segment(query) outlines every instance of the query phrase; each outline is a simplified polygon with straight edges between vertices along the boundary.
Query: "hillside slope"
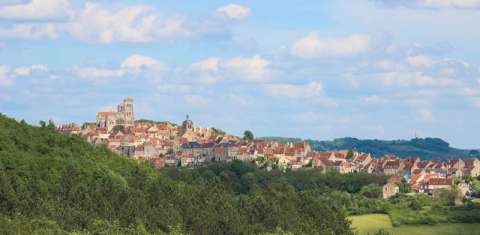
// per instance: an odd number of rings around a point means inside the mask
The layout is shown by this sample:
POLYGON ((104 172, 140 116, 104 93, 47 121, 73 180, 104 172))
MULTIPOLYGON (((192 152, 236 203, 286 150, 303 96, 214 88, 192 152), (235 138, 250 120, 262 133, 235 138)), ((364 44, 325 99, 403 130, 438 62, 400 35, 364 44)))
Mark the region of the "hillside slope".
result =
MULTIPOLYGON (((306 140, 311 146, 313 150, 322 151, 327 151, 349 149, 369 153, 377 157, 387 154, 394 154, 401 157, 415 156, 419 156, 423 159, 430 159, 445 160, 455 158, 467 158, 473 156, 479 157, 479 152, 475 150, 468 150, 453 148, 446 142, 438 138, 417 138, 409 140, 364 140, 349 137, 345 138, 341 138, 330 141, 306 140)), ((261 139, 270 139, 285 142, 301 141, 301 139, 295 138, 269 137, 265 137, 261 139)))
POLYGON ((215 234, 261 234, 278 230, 290 231, 294 233, 351 234, 348 222, 342 209, 324 202, 329 199, 322 195, 300 191, 284 179, 285 174, 277 171, 265 172, 240 162, 211 166, 213 169, 178 171, 175 176, 188 175, 187 180, 179 180, 151 167, 113 153, 105 147, 94 147, 77 136, 57 133, 53 124, 36 127, 10 119, 0 114, 0 234, 63 234, 71 232, 94 234, 161 234, 168 233, 215 234), (246 190, 236 190, 237 186, 246 190), (248 182, 258 182, 253 185, 248 182))

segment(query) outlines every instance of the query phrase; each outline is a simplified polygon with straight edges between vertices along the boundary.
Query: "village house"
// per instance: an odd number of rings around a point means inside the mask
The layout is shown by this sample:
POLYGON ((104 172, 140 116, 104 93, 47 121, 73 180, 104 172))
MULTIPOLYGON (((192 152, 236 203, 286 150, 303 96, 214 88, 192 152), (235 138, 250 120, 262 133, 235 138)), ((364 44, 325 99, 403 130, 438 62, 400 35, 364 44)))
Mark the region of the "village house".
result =
POLYGON ((423 189, 423 192, 427 192, 430 193, 435 190, 442 189, 451 189, 453 185, 453 179, 449 178, 429 178, 428 181, 424 182, 421 188, 422 191, 423 189))
POLYGON ((395 175, 399 173, 401 169, 400 168, 400 161, 398 160, 389 160, 391 161, 387 161, 385 165, 383 166, 383 170, 384 174, 389 175, 395 175))
POLYGON ((387 184, 382 187, 383 197, 385 199, 387 199, 399 193, 399 187, 396 183, 392 182, 388 182, 387 184))
POLYGON ((478 159, 474 158, 470 158, 470 159, 465 160, 464 170, 466 174, 472 177, 476 177, 480 176, 480 162, 478 159))
POLYGON ((347 161, 338 160, 333 163, 333 169, 338 172, 342 174, 351 173, 353 172, 353 169, 351 163, 347 161))

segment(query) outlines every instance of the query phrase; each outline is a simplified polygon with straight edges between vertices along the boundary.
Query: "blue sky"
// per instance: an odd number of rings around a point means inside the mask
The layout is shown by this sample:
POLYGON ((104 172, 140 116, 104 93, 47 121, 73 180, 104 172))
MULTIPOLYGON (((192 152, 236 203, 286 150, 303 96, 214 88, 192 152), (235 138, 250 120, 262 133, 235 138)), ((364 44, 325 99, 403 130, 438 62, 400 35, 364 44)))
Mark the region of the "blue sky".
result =
POLYGON ((136 117, 179 122, 188 114, 200 126, 215 126, 238 135, 249 128, 258 136, 289 136, 324 140, 347 136, 362 138, 393 139, 409 139, 414 136, 443 138, 456 147, 479 148, 480 117, 480 32, 477 28, 480 17, 480 0, 430 0, 282 1, 190 1, 183 0, 161 1, 3 0, 0 4, 0 112, 33 123, 51 118, 58 123, 94 121, 96 111, 112 109, 124 96, 133 96, 136 106, 136 117))

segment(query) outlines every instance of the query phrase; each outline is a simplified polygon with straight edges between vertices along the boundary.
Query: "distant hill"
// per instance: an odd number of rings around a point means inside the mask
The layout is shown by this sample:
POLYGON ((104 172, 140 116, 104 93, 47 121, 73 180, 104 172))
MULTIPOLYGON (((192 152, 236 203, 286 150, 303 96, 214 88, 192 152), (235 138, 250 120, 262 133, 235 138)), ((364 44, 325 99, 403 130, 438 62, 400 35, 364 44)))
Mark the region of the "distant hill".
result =
MULTIPOLYGON (((382 156, 386 154, 394 154, 400 157, 417 156, 421 157, 423 159, 430 159, 445 160, 453 158, 458 158, 479 157, 480 155, 479 150, 474 150, 460 149, 451 147, 449 143, 439 138, 416 138, 409 140, 362 140, 355 138, 348 137, 344 138, 340 138, 329 141, 320 141, 307 139, 306 142, 309 143, 313 150, 320 151, 327 151, 347 149, 370 153, 376 157, 382 156)), ((276 140, 282 142, 293 142, 300 141, 303 139, 295 138, 273 137, 263 137, 260 139, 276 140)))

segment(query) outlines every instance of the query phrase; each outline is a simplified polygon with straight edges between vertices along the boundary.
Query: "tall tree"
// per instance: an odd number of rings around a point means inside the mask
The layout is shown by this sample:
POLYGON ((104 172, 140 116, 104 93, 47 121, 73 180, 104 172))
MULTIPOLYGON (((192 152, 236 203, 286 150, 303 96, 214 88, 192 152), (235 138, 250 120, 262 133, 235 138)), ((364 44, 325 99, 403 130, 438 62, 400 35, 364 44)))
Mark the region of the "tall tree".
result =
POLYGON ((243 139, 246 140, 253 140, 254 138, 254 136, 252 132, 253 131, 247 130, 244 132, 244 136, 243 139))

